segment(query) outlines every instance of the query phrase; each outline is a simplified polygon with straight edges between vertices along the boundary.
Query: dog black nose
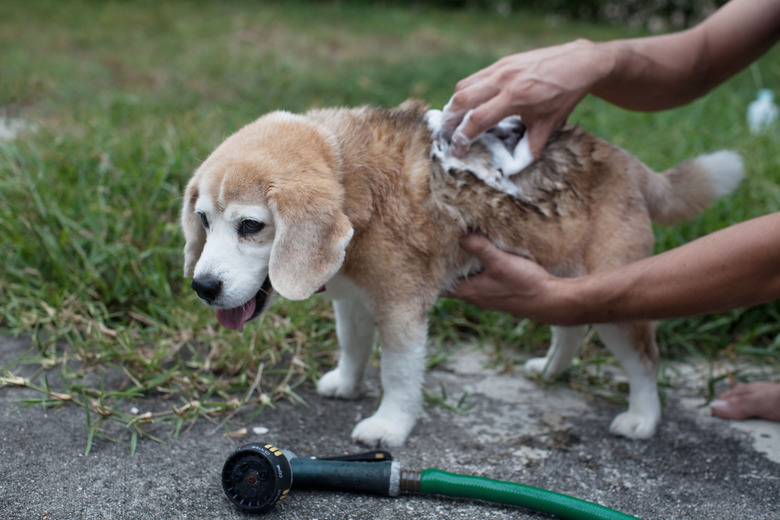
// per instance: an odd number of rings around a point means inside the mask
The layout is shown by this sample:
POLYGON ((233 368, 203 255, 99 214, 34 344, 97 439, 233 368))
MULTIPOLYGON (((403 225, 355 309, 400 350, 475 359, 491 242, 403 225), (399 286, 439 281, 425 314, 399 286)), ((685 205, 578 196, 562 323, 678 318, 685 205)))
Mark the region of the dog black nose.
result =
POLYGON ((217 297, 218 297, 221 290, 222 284, 221 280, 211 277, 205 277, 201 278, 194 278, 191 285, 192 289, 196 292, 199 297, 209 304, 213 304, 217 297))

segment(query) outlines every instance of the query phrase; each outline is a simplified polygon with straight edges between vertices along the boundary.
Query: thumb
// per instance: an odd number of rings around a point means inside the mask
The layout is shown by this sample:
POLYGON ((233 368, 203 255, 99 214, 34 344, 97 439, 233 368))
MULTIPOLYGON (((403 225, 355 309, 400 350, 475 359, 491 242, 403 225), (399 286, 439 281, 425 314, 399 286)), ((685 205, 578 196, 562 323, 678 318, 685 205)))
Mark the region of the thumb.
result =
POLYGON ((460 238, 460 243, 463 248, 481 261, 483 265, 487 265, 501 254, 501 250, 494 245, 486 236, 475 233, 470 233, 460 238))
POLYGON ((528 123, 528 142, 531 153, 535 161, 539 159, 544 149, 555 126, 541 121, 540 122, 528 123))

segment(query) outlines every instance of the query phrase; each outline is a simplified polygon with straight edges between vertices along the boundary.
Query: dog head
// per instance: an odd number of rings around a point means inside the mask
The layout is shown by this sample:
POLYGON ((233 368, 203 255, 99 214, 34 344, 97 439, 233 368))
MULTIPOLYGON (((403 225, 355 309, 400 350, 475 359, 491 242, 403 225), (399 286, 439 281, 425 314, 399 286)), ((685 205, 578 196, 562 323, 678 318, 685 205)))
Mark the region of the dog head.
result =
POLYGON ((221 324, 230 329, 243 330, 244 323, 265 311, 276 293, 293 300, 306 299, 324 285, 341 267, 353 230, 343 210, 344 191, 341 181, 341 163, 337 141, 328 130, 302 116, 275 111, 246 126, 223 142, 197 170, 186 188, 181 222, 186 242, 184 250, 184 274, 193 277, 192 287, 203 301, 214 309, 221 324))

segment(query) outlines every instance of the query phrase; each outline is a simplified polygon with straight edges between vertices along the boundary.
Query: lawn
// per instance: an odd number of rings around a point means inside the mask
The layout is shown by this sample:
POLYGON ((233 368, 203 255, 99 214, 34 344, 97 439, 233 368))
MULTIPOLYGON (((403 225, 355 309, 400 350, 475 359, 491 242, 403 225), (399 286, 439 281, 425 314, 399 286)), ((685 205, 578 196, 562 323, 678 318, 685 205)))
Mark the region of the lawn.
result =
MULTIPOLYGON (((334 361, 335 337, 329 305, 317 298, 298 303, 278 301, 270 313, 240 335, 218 328, 212 313, 197 301, 181 271, 183 239, 178 225, 182 188, 194 169, 223 138, 261 114, 276 109, 298 111, 321 106, 370 104, 392 106, 413 95, 439 108, 448 100, 455 82, 506 54, 583 37, 600 40, 641 35, 637 30, 581 23, 525 12, 503 15, 493 12, 410 7, 366 7, 348 3, 159 1, 120 2, 34 0, 0 3, 0 128, 13 127, 18 135, 0 141, 0 326, 5 334, 26 334, 34 339, 28 356, 0 369, 0 385, 23 385, 38 389, 41 397, 27 404, 83 406, 90 440, 107 420, 125 425, 134 445, 150 423, 170 422, 175 432, 197 417, 220 418, 246 406, 258 411, 280 399, 299 399, 295 388, 313 381, 334 361), (126 411, 133 398, 161 391, 169 396, 172 410, 141 418, 126 411), (87 383, 86 374, 122 373, 119 387, 87 383), (21 363, 40 366, 43 375, 25 379, 15 376, 21 363)), ((690 223, 656 231, 659 252, 733 223, 780 209, 780 132, 752 137, 744 124, 745 109, 761 86, 780 91, 780 49, 706 96, 685 108, 654 114, 629 113, 589 97, 577 109, 570 120, 632 152, 659 171, 690 156, 725 148, 742 152, 750 176, 735 193, 690 223)), ((780 328, 777 303, 711 316, 660 323, 659 342, 666 359, 730 357, 777 365, 780 360, 780 328)), ((430 365, 447 357, 453 342, 476 342, 491 350, 495 363, 513 371, 517 359, 544 350, 548 327, 500 314, 484 312, 457 302, 441 301, 432 313, 430 365)), ((605 359, 592 337, 583 364, 605 359)), ((584 381, 575 371, 569 381, 584 381)))

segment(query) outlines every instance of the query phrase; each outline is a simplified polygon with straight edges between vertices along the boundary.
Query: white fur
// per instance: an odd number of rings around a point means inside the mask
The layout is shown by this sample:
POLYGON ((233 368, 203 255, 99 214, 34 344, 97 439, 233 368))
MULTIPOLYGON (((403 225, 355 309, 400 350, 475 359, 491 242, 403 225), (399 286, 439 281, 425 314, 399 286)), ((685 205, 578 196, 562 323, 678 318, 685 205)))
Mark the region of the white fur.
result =
MULTIPOLYGON (((661 419, 661 412, 657 389, 657 380, 654 368, 648 363, 644 363, 634 348, 634 344, 628 330, 617 325, 601 324, 593 326, 607 347, 618 359, 629 381, 630 393, 628 410, 615 417, 610 427, 610 433, 634 439, 646 439, 652 437, 661 419)), ((545 358, 532 358, 526 362, 524 368, 531 372, 539 374, 546 379, 552 379, 568 368, 580 345, 588 328, 588 326, 552 327, 552 342, 545 358)))
POLYGON ((337 275, 328 282, 323 296, 332 300, 336 319, 336 328, 339 345, 339 359, 336 367, 322 376, 317 385, 318 394, 328 397, 354 398, 359 395, 365 368, 376 341, 376 328, 374 316, 368 305, 367 295, 349 279, 337 275))
POLYGON ((419 322, 413 317, 399 313, 397 316, 381 321, 379 327, 382 345, 381 366, 381 378, 383 393, 380 405, 374 415, 361 421, 352 432, 352 439, 368 445, 381 445, 395 448, 403 444, 415 423, 422 407, 422 396, 421 391, 424 375, 427 332, 427 322, 419 322))
POLYGON ((626 374, 629 381, 629 403, 628 410, 615 417, 610 426, 610 433, 633 439, 647 439, 653 436, 661 419, 661 409, 657 389, 657 375, 655 369, 651 364, 644 362, 634 348, 634 344, 629 336, 629 330, 614 324, 600 324, 594 326, 600 337, 607 347, 617 358, 626 374))
POLYGON ((727 150, 724 150, 713 153, 700 156, 694 160, 709 171, 714 184, 715 193, 718 198, 726 195, 732 192, 744 177, 745 173, 742 157, 738 153, 727 150))
POLYGON ((404 309, 390 309, 389 314, 377 322, 366 294, 352 282, 338 275, 328 283, 324 296, 333 300, 340 351, 337 366, 322 377, 316 386, 319 394, 329 397, 353 398, 359 395, 366 365, 375 345, 377 328, 382 341, 381 373, 382 387, 384 392, 381 403, 375 414, 361 421, 352 432, 352 439, 368 445, 400 446, 411 431, 422 407, 420 390, 424 374, 427 322, 404 315, 404 309))
MULTIPOLYGON (((481 139, 487 144, 493 155, 496 168, 503 172, 504 179, 510 177, 519 173, 533 162, 533 156, 530 150, 529 138, 526 131, 520 140, 519 140, 511 154, 509 152, 501 141, 491 134, 484 134, 481 139)), ((511 116, 498 123, 497 127, 500 128, 504 126, 514 127, 513 121, 519 121, 520 117, 511 116)))
POLYGON ((317 389, 319 394, 327 397, 354 398, 360 394, 365 368, 376 340, 376 328, 372 313, 358 299, 341 299, 333 302, 336 319, 336 328, 339 345, 339 358, 336 368, 326 373, 318 382, 317 389))
POLYGON ((205 214, 209 224, 206 243, 195 267, 194 278, 212 276, 221 280, 223 285, 218 298, 212 304, 219 308, 234 308, 242 305, 255 296, 268 272, 268 261, 273 243, 274 227, 266 209, 260 206, 248 206, 229 204, 223 212, 216 212, 210 197, 200 197, 194 210, 205 214), (240 241, 236 231, 239 221, 250 218, 267 224, 261 232, 255 241, 240 241))
POLYGON ((530 372, 539 374, 546 379, 553 379, 564 371, 570 365, 580 346, 588 328, 587 326, 579 326, 569 327, 551 326, 552 338, 551 344, 545 357, 543 358, 534 358, 530 359, 525 363, 524 368, 530 372))

